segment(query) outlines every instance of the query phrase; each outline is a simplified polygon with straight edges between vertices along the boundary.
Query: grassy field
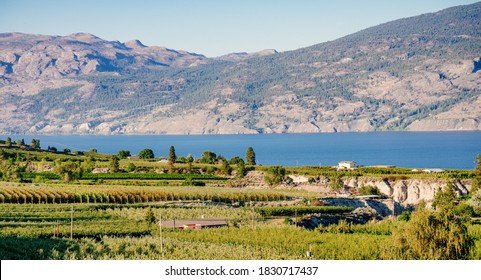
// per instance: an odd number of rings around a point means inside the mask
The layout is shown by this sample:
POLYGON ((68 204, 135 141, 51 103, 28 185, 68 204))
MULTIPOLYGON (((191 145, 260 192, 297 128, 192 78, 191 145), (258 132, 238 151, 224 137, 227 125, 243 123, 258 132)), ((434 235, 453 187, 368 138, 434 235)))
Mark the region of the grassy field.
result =
MULTIPOLYGON (((372 259, 390 259, 383 251, 391 243, 391 231, 399 222, 386 221, 353 226, 350 234, 330 231, 309 230, 267 219, 249 207, 234 207, 227 205, 205 206, 201 205, 157 204, 137 204, 127 205, 105 204, 0 204, 0 259, 207 259, 309 259, 305 253, 311 245, 313 259, 355 260, 372 259), (160 230, 158 226, 145 221, 146 209, 151 209, 155 215, 167 219, 182 219, 206 217, 225 217, 230 227, 213 229, 191 230, 163 230, 163 251, 160 250, 160 230), (73 240, 70 240, 71 218, 73 212, 73 240)), ((469 231, 475 238, 475 249, 471 255, 471 259, 481 259, 481 224, 469 225, 469 231)))

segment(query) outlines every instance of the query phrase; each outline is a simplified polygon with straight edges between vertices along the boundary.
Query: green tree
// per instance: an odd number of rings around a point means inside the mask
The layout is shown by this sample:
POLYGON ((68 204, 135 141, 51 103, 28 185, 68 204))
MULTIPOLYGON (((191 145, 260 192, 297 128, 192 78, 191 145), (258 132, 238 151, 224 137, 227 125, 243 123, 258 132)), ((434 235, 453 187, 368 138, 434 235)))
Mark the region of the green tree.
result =
POLYGON ((217 157, 215 153, 208 151, 204 151, 200 160, 201 163, 210 164, 215 164, 217 159, 217 157))
POLYGON ((450 209, 454 209, 455 206, 457 201, 457 197, 455 188, 451 182, 448 182, 444 189, 438 189, 435 195, 432 203, 432 207, 437 210, 450 209))
POLYGON ((175 151, 175 150, 174 146, 170 146, 168 155, 168 159, 169 163, 173 164, 174 163, 176 162, 177 158, 175 151))
POLYGON ((12 141, 10 137, 7 137, 5 143, 7 147, 11 147, 12 143, 12 141))
POLYGON ((154 213, 151 208, 152 207, 148 207, 146 210, 144 218, 145 221, 150 224, 154 224, 156 222, 156 218, 154 213))
POLYGON ((0 160, 0 175, 2 180, 7 181, 18 181, 20 177, 19 172, 19 168, 18 164, 13 161, 13 159, 10 159, 6 160, 0 160))
POLYGON ((189 163, 192 163, 194 160, 193 156, 190 154, 186 157, 186 161, 189 163))
POLYGON ((110 168, 113 173, 114 171, 114 173, 119 171, 119 158, 117 156, 113 155, 112 157, 111 155, 110 162, 110 168))
POLYGON ((64 154, 70 154, 71 152, 72 151, 68 148, 64 148, 63 151, 64 154))
POLYGON ((152 150, 147 148, 142 150, 139 153, 139 158, 144 159, 151 159, 155 158, 155 156, 152 150))
POLYGON ((91 149, 90 149, 88 153, 92 155, 96 155, 98 153, 97 149, 93 148, 91 149))
POLYGON ((472 186, 470 192, 473 194, 477 192, 477 191, 481 189, 481 155, 478 154, 476 157, 476 166, 474 170, 474 177, 472 180, 472 186))
POLYGON ((187 160, 187 165, 186 169, 187 173, 190 173, 188 174, 192 173, 193 169, 193 165, 192 162, 188 161, 187 160))
POLYGON ((265 175, 265 181, 268 185, 273 186, 274 186, 281 184, 285 179, 286 171, 286 169, 280 166, 271 166, 273 167, 269 167, 265 175))
POLYGON ((232 169, 228 161, 224 160, 222 163, 221 170, 222 174, 226 175, 230 175, 232 171, 232 169))
POLYGON ((229 163, 232 165, 237 165, 240 161, 244 162, 245 161, 241 158, 237 156, 234 157, 229 160, 229 163))
POLYGON ((135 164, 131 163, 129 163, 127 169, 129 172, 132 172, 136 170, 136 168, 135 164))
POLYGON ((38 139, 32 139, 31 142, 31 148, 36 149, 40 148, 40 140, 38 139))
POLYGON ((246 153, 246 162, 244 162, 248 165, 256 165, 256 158, 255 153, 252 147, 248 147, 246 153))
POLYGON ((69 182, 76 178, 78 178, 81 172, 81 167, 78 163, 68 160, 70 161, 63 162, 59 159, 56 159, 54 163, 54 172, 63 177, 65 181, 69 182))
POLYGON ((90 155, 88 155, 82 163, 81 165, 81 169, 82 173, 90 173, 94 169, 95 163, 95 159, 90 155))
POLYGON ((240 162, 239 160, 236 166, 236 173, 238 178, 243 178, 245 174, 246 170, 244 161, 241 158, 240 162))
POLYGON ((187 164, 187 161, 185 157, 183 156, 179 156, 176 161, 176 162, 185 164, 186 162, 187 164))
POLYGON ((131 154, 129 150, 120 150, 117 155, 118 158, 121 159, 125 159, 131 156, 131 154))

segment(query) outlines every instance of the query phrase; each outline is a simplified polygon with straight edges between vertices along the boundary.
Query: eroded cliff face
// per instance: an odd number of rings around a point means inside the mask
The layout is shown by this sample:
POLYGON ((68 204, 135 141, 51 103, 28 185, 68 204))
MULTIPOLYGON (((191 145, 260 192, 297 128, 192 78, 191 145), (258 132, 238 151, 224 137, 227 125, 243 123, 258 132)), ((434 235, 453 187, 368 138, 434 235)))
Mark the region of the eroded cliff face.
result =
POLYGON ((297 175, 289 175, 293 180, 294 187, 318 193, 323 196, 344 196, 346 197, 358 195, 358 189, 362 186, 376 186, 384 196, 392 200, 403 208, 416 207, 422 199, 429 205, 432 201, 437 191, 444 188, 448 183, 453 184, 459 196, 464 196, 468 194, 471 187, 471 180, 464 180, 421 178, 412 178, 400 179, 376 177, 345 177, 341 179, 344 187, 337 191, 332 190, 328 177, 320 178, 315 184, 308 183, 308 177, 297 175))
POLYGON ((376 186, 382 194, 390 198, 405 207, 416 206, 422 200, 429 204, 433 199, 437 191, 444 188, 447 184, 452 183, 454 186, 459 196, 467 195, 471 186, 470 180, 459 180, 437 179, 413 179, 391 180, 380 178, 358 177, 360 178, 346 178, 343 180, 344 184, 344 190, 347 192, 355 193, 360 186, 376 186))

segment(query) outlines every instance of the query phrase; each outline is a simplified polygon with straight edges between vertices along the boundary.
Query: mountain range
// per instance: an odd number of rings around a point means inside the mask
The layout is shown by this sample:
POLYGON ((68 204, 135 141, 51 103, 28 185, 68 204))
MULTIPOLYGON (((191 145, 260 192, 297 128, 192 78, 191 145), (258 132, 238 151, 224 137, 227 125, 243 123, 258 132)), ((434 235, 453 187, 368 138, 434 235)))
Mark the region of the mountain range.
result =
POLYGON ((153 46, 149 47, 136 40, 127 42, 107 41, 87 33, 79 33, 66 36, 54 36, 13 33, 0 33, 0 134, 241 134, 254 133, 303 133, 398 130, 407 131, 481 130, 481 2, 470 5, 459 6, 432 13, 389 22, 331 41, 292 51, 282 52, 266 50, 255 53, 236 53, 214 58, 209 58, 199 54, 153 46))

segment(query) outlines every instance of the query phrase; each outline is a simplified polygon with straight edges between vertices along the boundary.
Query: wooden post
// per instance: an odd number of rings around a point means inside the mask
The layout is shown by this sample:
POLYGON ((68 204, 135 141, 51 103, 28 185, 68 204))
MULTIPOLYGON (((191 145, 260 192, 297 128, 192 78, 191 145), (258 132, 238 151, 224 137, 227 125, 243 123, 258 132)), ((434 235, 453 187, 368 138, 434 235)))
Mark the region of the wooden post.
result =
POLYGON ((306 254, 309 259, 312 257, 312 244, 309 244, 309 249, 306 254))
POLYGON ((70 234, 70 240, 73 240, 73 219, 74 209, 72 204, 71 206, 71 219, 70 234))

